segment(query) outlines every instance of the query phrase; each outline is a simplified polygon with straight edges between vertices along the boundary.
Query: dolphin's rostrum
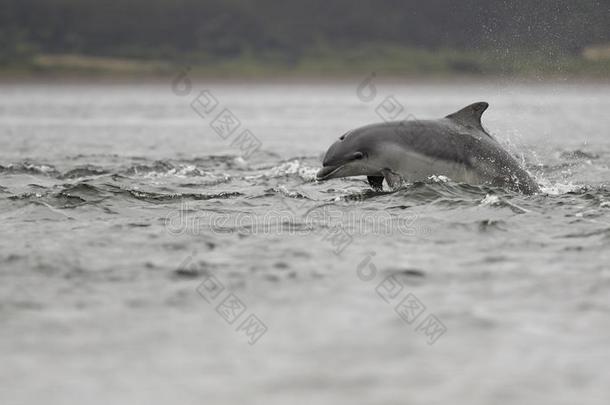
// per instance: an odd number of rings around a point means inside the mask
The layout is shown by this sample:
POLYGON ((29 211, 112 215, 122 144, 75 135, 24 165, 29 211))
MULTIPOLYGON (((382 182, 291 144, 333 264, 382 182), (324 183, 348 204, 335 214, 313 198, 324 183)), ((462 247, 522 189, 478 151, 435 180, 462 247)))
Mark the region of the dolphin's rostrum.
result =
POLYGON ((481 116, 488 107, 487 102, 477 102, 441 119, 435 120, 415 120, 388 122, 370 125, 352 130, 341 136, 328 150, 323 160, 323 167, 317 174, 317 180, 363 175, 367 176, 370 184, 375 190, 380 190, 384 178, 390 187, 396 187, 403 180, 409 182, 422 181, 433 175, 443 175, 455 181, 473 184, 485 184, 504 187, 527 194, 539 193, 539 186, 518 163, 481 125, 481 116))

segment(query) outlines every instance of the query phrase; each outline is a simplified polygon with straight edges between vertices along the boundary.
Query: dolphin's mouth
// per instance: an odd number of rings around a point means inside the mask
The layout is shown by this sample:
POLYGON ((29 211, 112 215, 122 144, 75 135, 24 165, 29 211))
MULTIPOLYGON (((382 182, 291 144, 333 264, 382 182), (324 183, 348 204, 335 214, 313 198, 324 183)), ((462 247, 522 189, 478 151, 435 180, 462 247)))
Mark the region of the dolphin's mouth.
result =
POLYGON ((337 173, 343 166, 344 165, 340 165, 338 166, 325 166, 323 167, 317 172, 316 177, 317 180, 325 180, 330 179, 335 177, 333 175, 337 173))

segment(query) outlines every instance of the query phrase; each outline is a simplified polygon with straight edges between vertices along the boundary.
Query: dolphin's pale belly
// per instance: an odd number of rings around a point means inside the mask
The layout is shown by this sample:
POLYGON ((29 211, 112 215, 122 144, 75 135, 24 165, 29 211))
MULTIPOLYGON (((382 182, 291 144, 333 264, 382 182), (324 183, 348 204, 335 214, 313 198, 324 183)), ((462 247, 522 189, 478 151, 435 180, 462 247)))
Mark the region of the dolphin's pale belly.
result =
POLYGON ((407 152, 401 150, 398 154, 392 153, 392 164, 389 166, 407 182, 423 181, 434 175, 443 175, 457 182, 462 182, 472 184, 482 184, 492 180, 479 172, 473 170, 462 163, 433 158, 413 151, 407 152))

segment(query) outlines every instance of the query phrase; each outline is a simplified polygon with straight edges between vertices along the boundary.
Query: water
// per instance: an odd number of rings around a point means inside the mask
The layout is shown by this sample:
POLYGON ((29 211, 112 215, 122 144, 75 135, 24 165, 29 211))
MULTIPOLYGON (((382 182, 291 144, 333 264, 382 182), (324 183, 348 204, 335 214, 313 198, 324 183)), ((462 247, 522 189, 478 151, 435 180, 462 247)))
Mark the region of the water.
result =
POLYGON ((189 95, 175 95, 170 83, 77 83, 73 82, 1 84, 0 109, 0 269, 0 355, 0 398, 4 404, 133 403, 363 403, 558 403, 606 403, 610 393, 609 249, 610 243, 610 84, 522 83, 507 82, 429 83, 378 81, 376 97, 367 103, 357 97, 358 80, 335 82, 194 82, 189 95), (380 121, 375 108, 390 95, 405 108, 400 114, 424 118, 441 117, 475 101, 486 100, 492 105, 482 118, 487 129, 523 162, 543 186, 544 194, 527 197, 500 189, 456 184, 440 177, 393 192, 374 193, 360 177, 315 183, 320 154, 342 133, 360 125, 380 121), (239 131, 223 140, 209 123, 225 107, 242 123, 239 131), (201 118, 189 105, 204 88, 219 102, 212 117, 201 118), (242 129, 248 129, 263 145, 247 159, 241 158, 240 143, 231 144, 242 129), (252 314, 263 324, 241 324, 252 314))

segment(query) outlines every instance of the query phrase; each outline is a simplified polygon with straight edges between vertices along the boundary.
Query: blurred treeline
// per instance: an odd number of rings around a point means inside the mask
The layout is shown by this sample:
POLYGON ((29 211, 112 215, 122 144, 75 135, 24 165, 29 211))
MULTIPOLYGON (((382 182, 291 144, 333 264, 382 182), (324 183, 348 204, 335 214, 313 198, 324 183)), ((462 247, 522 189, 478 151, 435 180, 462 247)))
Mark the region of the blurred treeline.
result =
POLYGON ((264 64, 291 67, 334 66, 333 58, 341 61, 337 66, 370 65, 375 58, 394 68, 408 67, 416 60, 424 61, 421 70, 444 62, 450 70, 478 72, 517 63, 558 63, 581 58, 585 47, 610 43, 610 0, 533 0, 527 1, 491 0, 150 0, 0 0, 0 65, 26 65, 36 60, 37 55, 75 54, 88 56, 137 59, 215 65, 236 61, 240 64, 264 64))

